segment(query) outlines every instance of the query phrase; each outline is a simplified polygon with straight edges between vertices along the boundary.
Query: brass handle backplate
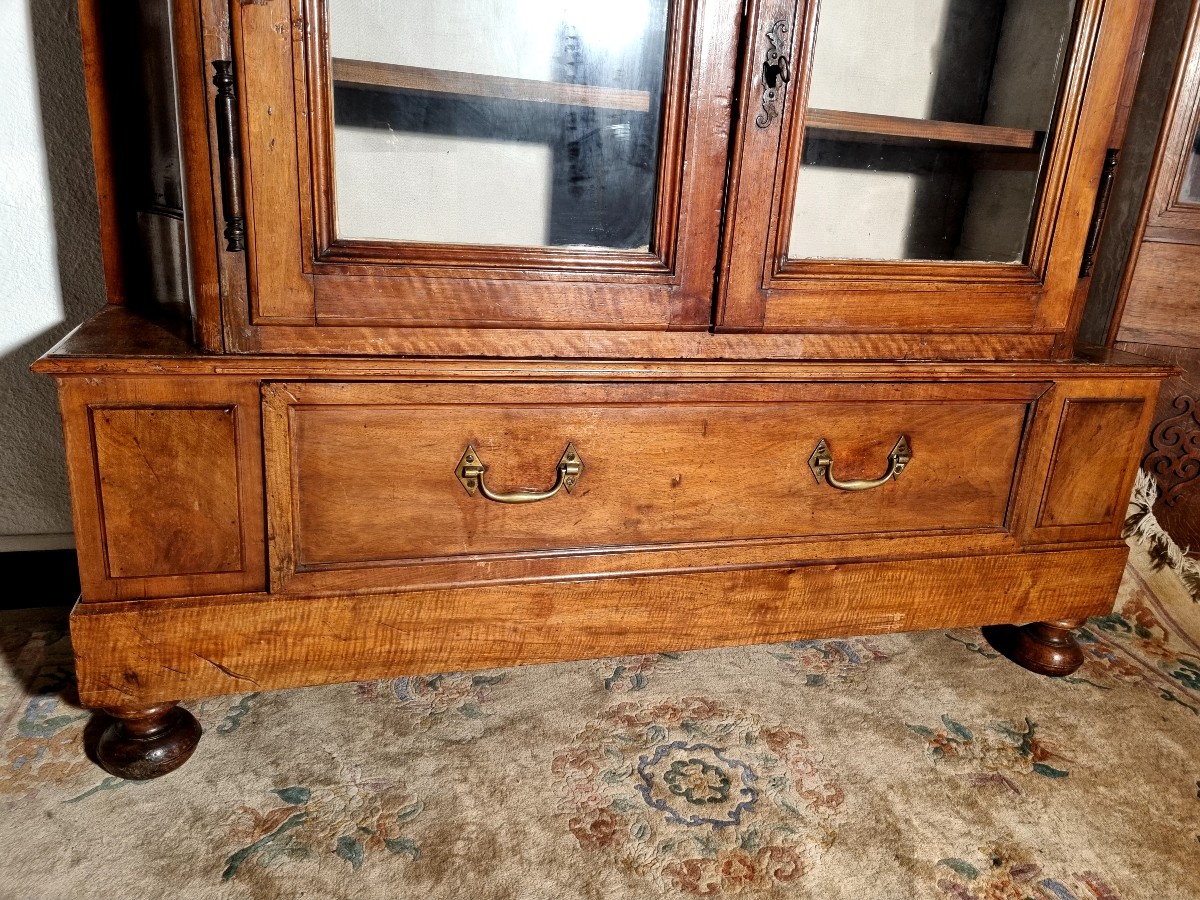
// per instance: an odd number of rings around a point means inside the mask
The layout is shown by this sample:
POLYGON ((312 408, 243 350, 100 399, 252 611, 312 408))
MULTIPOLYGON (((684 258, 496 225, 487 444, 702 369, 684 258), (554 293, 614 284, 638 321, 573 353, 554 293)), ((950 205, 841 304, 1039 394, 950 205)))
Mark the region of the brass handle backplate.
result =
POLYGON ((902 435, 898 439, 888 458, 889 463, 887 471, 880 478, 872 480, 854 480, 842 481, 836 478, 832 470, 834 459, 826 441, 822 438, 809 458, 808 465, 818 482, 824 482, 836 489, 846 491, 863 491, 881 487, 890 480, 897 479, 911 461, 913 454, 907 437, 902 435))
POLYGON ((469 495, 474 496, 477 489, 484 498, 498 503, 517 504, 537 502, 551 498, 563 488, 569 493, 573 491, 583 471, 583 462, 572 442, 568 444, 556 466, 556 476, 554 484, 547 490, 523 489, 502 494, 492 490, 485 484, 485 474, 488 470, 473 445, 468 444, 455 470, 455 475, 469 495))

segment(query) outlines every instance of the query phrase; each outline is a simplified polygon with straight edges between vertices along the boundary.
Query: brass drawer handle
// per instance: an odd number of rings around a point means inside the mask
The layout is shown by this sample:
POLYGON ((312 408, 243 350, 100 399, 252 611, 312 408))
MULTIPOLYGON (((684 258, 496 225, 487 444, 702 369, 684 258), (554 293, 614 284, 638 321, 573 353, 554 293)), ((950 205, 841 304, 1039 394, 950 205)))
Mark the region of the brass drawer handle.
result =
POLYGON ((874 480, 858 480, 840 481, 834 475, 832 469, 834 459, 826 441, 821 439, 809 459, 809 467, 818 482, 824 481, 832 487, 844 491, 864 491, 879 487, 893 479, 897 479, 911 461, 912 453, 907 437, 902 435, 898 439, 888 457, 889 463, 888 468, 884 475, 874 480))
POLYGON ((476 489, 487 499, 498 503, 517 504, 537 502, 551 498, 563 488, 569 493, 575 488, 583 470, 583 462, 572 442, 568 444, 557 465, 555 482, 552 487, 544 491, 524 489, 508 493, 496 493, 486 485, 484 478, 487 468, 472 444, 468 445, 454 472, 468 494, 474 496, 476 489))

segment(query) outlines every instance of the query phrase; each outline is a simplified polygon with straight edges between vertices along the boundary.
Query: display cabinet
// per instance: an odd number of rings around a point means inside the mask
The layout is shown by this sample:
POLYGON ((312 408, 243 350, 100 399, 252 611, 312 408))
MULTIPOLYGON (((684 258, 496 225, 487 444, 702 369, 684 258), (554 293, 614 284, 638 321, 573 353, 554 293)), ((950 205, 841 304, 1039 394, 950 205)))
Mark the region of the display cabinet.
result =
POLYGON ((1082 270, 1104 208, 1101 186, 1140 8, 1117 0, 880 3, 862 0, 618 0, 605 4, 519 0, 453 7, 351 0, 171 0, 118 7, 81 0, 110 305, 36 365, 59 381, 83 587, 71 624, 82 700, 115 716, 97 752, 107 769, 127 777, 154 777, 185 761, 200 733, 177 700, 217 693, 456 669, 827 635, 1010 623, 992 636, 1017 662, 1047 674, 1069 674, 1083 660, 1071 629, 1111 607, 1127 553, 1118 533, 1159 384, 1171 367, 1112 352, 1075 352, 1082 270), (161 61, 167 104, 126 105, 148 78, 128 65, 130 48, 161 61), (166 148, 130 166, 128 143, 166 148), (145 201, 156 178, 178 202, 145 201))

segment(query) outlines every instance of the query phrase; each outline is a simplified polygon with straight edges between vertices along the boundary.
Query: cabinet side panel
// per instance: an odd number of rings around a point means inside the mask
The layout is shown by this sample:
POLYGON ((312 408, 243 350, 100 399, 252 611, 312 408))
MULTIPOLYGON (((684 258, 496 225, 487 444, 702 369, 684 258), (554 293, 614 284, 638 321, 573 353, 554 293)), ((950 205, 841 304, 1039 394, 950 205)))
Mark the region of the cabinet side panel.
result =
POLYGON ((231 572, 239 570, 242 562, 238 494, 236 408, 93 408, 91 414, 108 571, 115 578, 231 572))
POLYGON ((1200 347, 1200 316, 1196 315, 1197 305, 1196 298, 1200 293, 1200 246, 1185 244, 1144 242, 1140 250, 1127 295, 1126 304, 1117 338, 1125 342, 1157 343, 1175 346, 1200 347))
POLYGON ((256 382, 236 379, 143 378, 130 376, 61 380, 60 393, 84 602, 261 590, 266 583, 261 448, 261 423, 256 382))
POLYGON ((1146 405, 1142 400, 1097 400, 1068 400, 1064 406, 1058 434, 1055 455, 1039 519, 1039 527, 1104 525, 1113 522, 1124 509, 1126 497, 1119 495, 1120 486, 1115 478, 1109 476, 1108 460, 1121 465, 1136 457, 1143 435, 1142 423, 1146 405))

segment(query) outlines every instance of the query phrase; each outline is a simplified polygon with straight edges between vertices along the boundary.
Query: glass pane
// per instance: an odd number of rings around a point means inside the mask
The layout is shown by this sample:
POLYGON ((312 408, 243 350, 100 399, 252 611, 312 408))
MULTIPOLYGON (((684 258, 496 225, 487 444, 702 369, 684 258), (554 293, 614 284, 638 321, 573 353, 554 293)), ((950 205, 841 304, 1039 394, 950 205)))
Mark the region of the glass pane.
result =
POLYGON ((645 251, 650 245, 657 178, 668 0, 492 0, 455 4, 431 3, 425 0, 327 0, 334 91, 334 186, 338 237, 348 239, 548 247, 583 247, 645 251))
POLYGON ((1180 203, 1195 204, 1200 204, 1200 133, 1199 131, 1192 141, 1186 170, 1180 192, 1179 199, 1180 203))
POLYGON ((802 164, 798 180, 788 253, 789 258, 1017 262, 1024 259, 1074 14, 1075 0, 821 0, 802 164))

